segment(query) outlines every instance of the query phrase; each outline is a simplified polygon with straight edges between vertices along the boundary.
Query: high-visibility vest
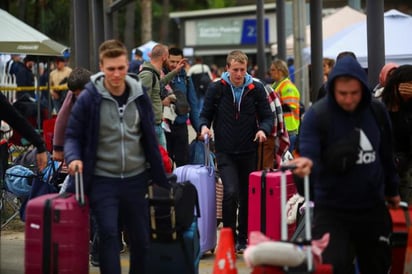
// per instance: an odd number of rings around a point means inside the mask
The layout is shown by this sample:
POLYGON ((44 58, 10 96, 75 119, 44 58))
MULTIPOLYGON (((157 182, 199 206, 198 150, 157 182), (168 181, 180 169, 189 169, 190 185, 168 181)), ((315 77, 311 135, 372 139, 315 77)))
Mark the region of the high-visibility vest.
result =
POLYGON ((273 84, 273 88, 280 96, 283 112, 286 130, 291 133, 297 133, 299 128, 300 122, 300 110, 299 106, 300 98, 300 94, 296 86, 287 78, 285 78, 281 81, 273 84))

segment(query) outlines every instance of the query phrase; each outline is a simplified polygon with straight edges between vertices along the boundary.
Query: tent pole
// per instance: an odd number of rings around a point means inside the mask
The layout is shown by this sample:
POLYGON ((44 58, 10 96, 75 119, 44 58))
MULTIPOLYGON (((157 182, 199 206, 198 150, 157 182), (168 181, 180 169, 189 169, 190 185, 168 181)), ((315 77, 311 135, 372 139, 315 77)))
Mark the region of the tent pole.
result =
POLYGON ((35 82, 35 93, 37 96, 37 129, 41 131, 42 127, 41 122, 41 92, 39 88, 39 83, 40 79, 39 74, 39 65, 40 61, 39 56, 36 56, 35 76, 36 81, 35 82))

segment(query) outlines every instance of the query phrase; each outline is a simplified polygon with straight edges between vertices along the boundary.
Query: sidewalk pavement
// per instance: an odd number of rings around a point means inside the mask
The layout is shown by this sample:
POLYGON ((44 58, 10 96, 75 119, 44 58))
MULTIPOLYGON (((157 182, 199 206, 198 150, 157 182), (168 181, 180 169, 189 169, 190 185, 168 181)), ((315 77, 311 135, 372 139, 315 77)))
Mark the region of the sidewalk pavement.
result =
MULTIPOLYGON (((2 231, 0 241, 0 273, 5 274, 9 274, 24 273, 24 232, 20 232, 2 231)), ((208 252, 200 261, 199 274, 212 274, 213 270, 215 255, 208 252)), ((248 274, 252 272, 245 264, 242 255, 237 255, 236 265, 238 274, 248 274)), ((129 253, 127 252, 121 254, 122 273, 124 274, 128 273, 129 267, 129 253)), ((100 274, 99 268, 90 265, 89 272, 91 274, 100 274)))

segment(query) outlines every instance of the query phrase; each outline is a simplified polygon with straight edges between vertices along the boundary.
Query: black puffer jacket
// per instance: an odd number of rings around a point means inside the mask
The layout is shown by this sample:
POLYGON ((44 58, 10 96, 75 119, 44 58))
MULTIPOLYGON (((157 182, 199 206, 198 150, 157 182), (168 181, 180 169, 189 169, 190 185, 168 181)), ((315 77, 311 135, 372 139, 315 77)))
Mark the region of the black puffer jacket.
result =
POLYGON ((253 141, 258 130, 263 130, 268 137, 273 125, 274 117, 269 105, 264 87, 260 82, 253 81, 251 77, 244 83, 242 96, 239 105, 235 102, 233 89, 229 82, 222 79, 209 85, 208 89, 205 96, 204 106, 200 115, 200 123, 199 132, 204 124, 210 128, 212 122, 215 139, 215 147, 217 152, 231 153, 236 154, 251 152, 257 150, 257 142, 253 141))

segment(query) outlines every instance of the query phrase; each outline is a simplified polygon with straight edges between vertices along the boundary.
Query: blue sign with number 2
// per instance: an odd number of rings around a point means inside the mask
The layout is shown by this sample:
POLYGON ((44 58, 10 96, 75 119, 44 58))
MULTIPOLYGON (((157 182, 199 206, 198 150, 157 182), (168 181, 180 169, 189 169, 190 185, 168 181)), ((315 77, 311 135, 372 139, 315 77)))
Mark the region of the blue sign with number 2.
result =
MULTIPOLYGON (((243 22, 241 44, 256 44, 257 42, 257 23, 256 19, 245 19, 243 22)), ((269 23, 268 19, 264 19, 264 28, 265 44, 268 44, 269 38, 269 33, 268 28, 269 30, 269 23)))

